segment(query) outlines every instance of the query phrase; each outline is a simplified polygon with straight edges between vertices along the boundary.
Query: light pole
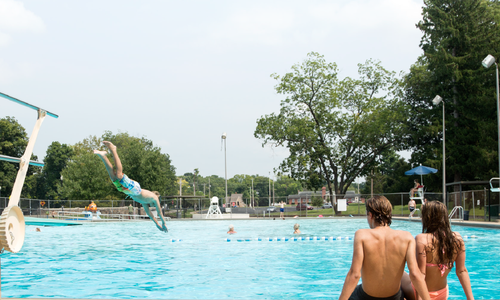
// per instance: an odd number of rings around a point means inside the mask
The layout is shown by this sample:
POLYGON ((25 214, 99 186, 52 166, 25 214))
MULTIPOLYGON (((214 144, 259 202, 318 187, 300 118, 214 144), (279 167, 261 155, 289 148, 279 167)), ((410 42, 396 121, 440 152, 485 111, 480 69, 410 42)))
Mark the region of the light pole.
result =
POLYGON ((496 67, 496 82, 497 102, 496 100, 497 108, 497 116, 498 136, 498 146, 499 166, 499 177, 500 175, 500 113, 499 104, 500 100, 499 91, 499 82, 498 65, 495 60, 497 60, 493 56, 489 54, 482 62, 482 65, 486 68, 488 68, 494 63, 496 67))
POLYGON ((443 164, 443 192, 443 204, 447 205, 446 204, 446 174, 445 153, 445 103, 442 98, 438 95, 436 95, 434 99, 432 101, 434 105, 437 105, 442 102, 443 112, 443 152, 442 156, 443 164))
POLYGON ((276 204, 275 199, 275 191, 274 187, 276 178, 274 174, 273 175, 273 180, 272 184, 273 192, 272 196, 273 198, 273 202, 274 206, 276 204))
POLYGON ((227 168, 226 151, 226 140, 227 134, 224 132, 221 137, 224 143, 224 151, 225 169, 225 201, 224 201, 226 204, 227 200, 227 196, 228 198, 227 191, 227 168))
POLYGON ((254 190, 253 181, 253 177, 252 179, 252 187, 251 200, 251 204, 253 208, 255 208, 254 197, 254 190))
POLYGON ((269 174, 269 196, 268 201, 269 199, 268 203, 269 201, 269 206, 271 206, 271 200, 270 202, 271 198, 271 186, 270 171, 269 174))

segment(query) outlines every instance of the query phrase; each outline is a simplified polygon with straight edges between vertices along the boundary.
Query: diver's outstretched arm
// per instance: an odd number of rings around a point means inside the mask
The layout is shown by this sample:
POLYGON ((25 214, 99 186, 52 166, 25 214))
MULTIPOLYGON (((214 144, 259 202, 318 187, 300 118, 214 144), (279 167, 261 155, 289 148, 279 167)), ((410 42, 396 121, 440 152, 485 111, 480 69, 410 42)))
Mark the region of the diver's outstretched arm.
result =
POLYGON ((156 219, 152 214, 150 210, 150 208, 148 204, 142 204, 146 213, 150 219, 154 221, 157 227, 160 231, 165 231, 165 229, 161 226, 160 225, 156 219))

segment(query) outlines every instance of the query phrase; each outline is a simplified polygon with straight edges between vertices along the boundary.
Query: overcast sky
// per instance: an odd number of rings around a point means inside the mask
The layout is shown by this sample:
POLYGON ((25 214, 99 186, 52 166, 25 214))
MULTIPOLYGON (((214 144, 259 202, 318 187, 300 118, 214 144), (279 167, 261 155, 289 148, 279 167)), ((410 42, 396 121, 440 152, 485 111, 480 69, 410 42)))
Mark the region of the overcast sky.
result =
MULTIPOLYGON (((274 92, 276 81, 270 78, 271 73, 286 74, 294 64, 302 62, 310 51, 320 52, 327 61, 338 63, 341 78, 357 76, 357 64, 372 58, 378 60, 389 70, 406 72, 422 52, 419 46, 421 32, 414 26, 421 18, 422 0, 402 0, 220 1, 154 1, 101 1, 34 0, 28 1, 0 0, 0 91, 59 115, 58 119, 47 117, 42 126, 34 151, 41 161, 53 140, 72 145, 91 135, 100 136, 106 130, 124 132, 151 140, 170 156, 178 176, 198 168, 201 176, 216 175, 224 177, 224 153, 221 149, 221 133, 227 132, 227 169, 229 178, 241 174, 268 176, 288 154, 285 149, 262 148, 261 141, 253 137, 257 121, 261 116, 279 111, 281 96, 274 92)), ((0 98, 0 118, 13 115, 30 134, 36 121, 36 112, 0 98)))

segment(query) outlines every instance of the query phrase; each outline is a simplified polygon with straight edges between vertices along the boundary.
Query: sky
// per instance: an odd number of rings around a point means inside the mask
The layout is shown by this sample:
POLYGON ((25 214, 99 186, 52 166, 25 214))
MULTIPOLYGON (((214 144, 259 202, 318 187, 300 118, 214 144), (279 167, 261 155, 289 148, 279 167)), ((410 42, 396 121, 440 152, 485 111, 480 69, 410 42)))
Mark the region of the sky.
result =
MULTIPOLYGON (((270 75, 288 73, 293 65, 303 62, 311 51, 321 53, 328 62, 335 62, 340 70, 339 78, 357 77, 357 64, 370 59, 379 60, 386 69, 405 73, 422 53, 419 45, 422 34, 414 25, 421 19, 423 0, 313 0, 309 1, 279 0, 226 1, 218 0, 169 1, 165 0, 132 1, 0 0, 0 92, 32 104, 59 115, 57 119, 48 116, 43 122, 33 152, 42 161, 48 147, 54 141, 72 145, 90 136, 101 136, 106 130, 115 133, 125 132, 133 136, 147 138, 169 155, 178 176, 199 168, 201 176, 217 175, 224 178, 226 165, 228 179, 238 174, 269 176, 289 154, 285 148, 262 147, 262 141, 254 137, 257 120, 266 115, 279 112, 280 102, 285 97, 276 93, 274 88, 277 83, 270 75), (225 153, 220 138, 225 131, 227 135, 225 153)), ((0 118, 14 116, 30 135, 37 118, 37 112, 0 97, 0 118)))

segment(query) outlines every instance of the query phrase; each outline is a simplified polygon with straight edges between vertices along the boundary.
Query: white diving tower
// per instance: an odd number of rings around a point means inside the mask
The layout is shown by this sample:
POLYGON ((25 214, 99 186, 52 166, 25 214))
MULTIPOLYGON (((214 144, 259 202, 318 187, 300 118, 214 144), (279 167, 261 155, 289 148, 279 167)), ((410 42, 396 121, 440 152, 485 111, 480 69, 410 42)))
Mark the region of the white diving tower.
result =
POLYGON ((0 97, 7 99, 32 109, 37 110, 37 120, 24 153, 21 158, 12 157, 4 155, 0 155, 0 160, 18 163, 20 166, 18 172, 7 207, 3 211, 0 217, 0 246, 6 250, 15 253, 19 252, 23 246, 25 234, 25 226, 24 217, 22 211, 18 205, 19 203, 21 192, 25 179, 29 165, 43 166, 43 163, 36 162, 30 160, 39 130, 44 119, 48 115, 57 119, 58 116, 45 110, 0 92, 0 97))

